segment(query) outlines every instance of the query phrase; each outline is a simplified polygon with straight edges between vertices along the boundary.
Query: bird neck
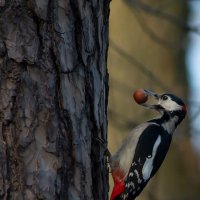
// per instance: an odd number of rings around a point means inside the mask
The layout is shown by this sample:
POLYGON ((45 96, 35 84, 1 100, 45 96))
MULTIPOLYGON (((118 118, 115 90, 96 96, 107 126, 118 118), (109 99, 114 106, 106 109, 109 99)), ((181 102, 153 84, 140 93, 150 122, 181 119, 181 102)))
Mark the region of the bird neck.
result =
POLYGON ((184 118, 185 116, 183 112, 181 111, 173 111, 171 112, 164 112, 160 119, 161 119, 161 124, 163 127, 169 134, 173 134, 173 133, 177 127, 181 122, 184 118))
POLYGON ((182 121, 185 117, 185 113, 183 111, 179 110, 178 111, 166 112, 163 114, 162 118, 165 118, 167 120, 174 120, 174 118, 177 118, 176 126, 178 126, 182 121))
POLYGON ((154 122, 158 124, 163 127, 165 131, 167 131, 168 134, 172 135, 175 130, 177 127, 181 122, 184 119, 185 115, 180 111, 174 111, 172 112, 163 112, 162 116, 161 117, 150 121, 150 122, 154 122))

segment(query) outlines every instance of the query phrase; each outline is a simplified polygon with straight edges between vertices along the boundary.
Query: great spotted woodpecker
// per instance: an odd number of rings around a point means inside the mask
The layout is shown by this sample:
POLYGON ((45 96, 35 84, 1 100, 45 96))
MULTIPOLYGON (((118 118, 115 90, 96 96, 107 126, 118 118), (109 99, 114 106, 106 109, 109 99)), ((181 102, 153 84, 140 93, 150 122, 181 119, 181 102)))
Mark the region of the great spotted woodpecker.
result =
POLYGON ((149 104, 143 103, 142 105, 148 108, 154 109, 160 113, 161 113, 161 117, 148 121, 138 126, 134 129, 132 131, 124 141, 119 149, 114 155, 110 157, 110 161, 111 171, 113 177, 114 183, 114 187, 111 196, 111 200, 134 200, 142 191, 148 182, 157 171, 160 167, 168 151, 172 138, 173 133, 177 127, 185 117, 187 112, 186 107, 184 103, 181 99, 176 96, 172 94, 165 94, 159 95, 145 89, 146 94, 153 97, 157 103, 153 104, 149 104))

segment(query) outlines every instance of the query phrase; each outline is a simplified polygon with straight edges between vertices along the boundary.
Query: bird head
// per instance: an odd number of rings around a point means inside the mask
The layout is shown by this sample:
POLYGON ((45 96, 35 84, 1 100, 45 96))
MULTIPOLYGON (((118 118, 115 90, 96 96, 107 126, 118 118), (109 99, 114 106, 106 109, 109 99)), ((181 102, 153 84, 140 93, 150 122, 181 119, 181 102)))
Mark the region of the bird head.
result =
POLYGON ((176 114, 183 116, 184 118, 187 113, 187 109, 185 103, 178 97, 172 94, 167 93, 163 94, 160 95, 148 90, 144 90, 148 96, 150 96, 154 98, 155 103, 151 104, 148 104, 148 102, 143 104, 143 106, 148 107, 146 108, 154 109, 158 111, 163 114, 174 115, 172 114, 178 113, 176 114))

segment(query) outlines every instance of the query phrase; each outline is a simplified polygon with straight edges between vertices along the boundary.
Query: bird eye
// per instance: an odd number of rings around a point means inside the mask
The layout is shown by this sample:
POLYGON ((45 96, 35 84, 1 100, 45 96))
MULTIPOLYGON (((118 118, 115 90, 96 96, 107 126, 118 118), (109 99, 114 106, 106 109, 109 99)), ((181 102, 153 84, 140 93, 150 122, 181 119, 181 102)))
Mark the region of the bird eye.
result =
POLYGON ((167 100, 168 98, 168 96, 164 95, 163 97, 162 95, 162 100, 167 100))

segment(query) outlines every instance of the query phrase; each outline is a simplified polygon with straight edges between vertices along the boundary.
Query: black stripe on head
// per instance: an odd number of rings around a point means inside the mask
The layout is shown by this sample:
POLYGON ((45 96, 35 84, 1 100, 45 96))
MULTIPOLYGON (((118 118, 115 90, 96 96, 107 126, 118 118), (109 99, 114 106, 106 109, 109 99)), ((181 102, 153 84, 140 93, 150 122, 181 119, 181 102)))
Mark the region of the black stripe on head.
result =
POLYGON ((178 97, 174 95, 169 93, 166 93, 162 95, 161 96, 162 99, 162 96, 166 95, 170 97, 172 100, 173 101, 177 103, 178 105, 183 106, 186 104, 178 97))

